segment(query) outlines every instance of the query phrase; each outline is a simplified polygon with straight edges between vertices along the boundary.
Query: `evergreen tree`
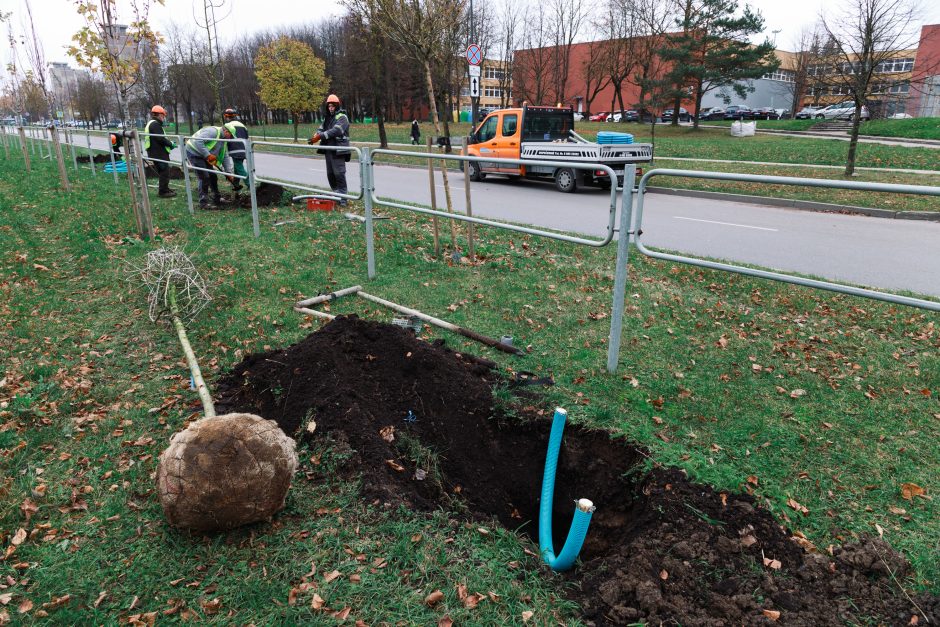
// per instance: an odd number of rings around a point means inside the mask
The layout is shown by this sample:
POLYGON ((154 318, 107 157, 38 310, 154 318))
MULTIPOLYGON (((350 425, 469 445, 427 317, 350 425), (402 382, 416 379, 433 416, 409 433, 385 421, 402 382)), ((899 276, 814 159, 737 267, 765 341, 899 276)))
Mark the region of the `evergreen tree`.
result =
MULTIPOLYGON (((746 5, 739 16, 737 0, 686 0, 682 14, 677 23, 682 31, 669 36, 670 44, 661 54, 674 65, 668 76, 676 88, 677 94, 692 98, 697 112, 700 108, 703 96, 711 90, 729 87, 743 99, 749 90, 746 80, 758 78, 780 66, 769 39, 758 45, 749 43, 749 36, 762 32, 764 24, 762 16, 746 5)), ((677 113, 673 118, 674 124, 678 119, 677 113)), ((695 128, 699 124, 696 117, 695 128)), ((678 101, 675 110, 679 110, 678 101)))

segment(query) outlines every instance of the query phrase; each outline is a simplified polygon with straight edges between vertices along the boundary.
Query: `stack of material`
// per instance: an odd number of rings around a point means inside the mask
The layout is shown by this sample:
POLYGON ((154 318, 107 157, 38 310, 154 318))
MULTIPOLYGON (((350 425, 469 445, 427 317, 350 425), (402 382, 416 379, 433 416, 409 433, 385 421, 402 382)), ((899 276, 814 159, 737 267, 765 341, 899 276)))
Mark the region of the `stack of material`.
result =
POLYGON ((115 171, 119 173, 127 173, 127 165, 126 161, 122 160, 118 160, 113 163, 115 164, 108 163, 103 167, 104 172, 110 172, 115 171))
POLYGON ((597 139, 597 144, 617 144, 621 145, 634 143, 634 138, 632 134, 626 133, 600 131, 602 132, 598 132, 597 139))

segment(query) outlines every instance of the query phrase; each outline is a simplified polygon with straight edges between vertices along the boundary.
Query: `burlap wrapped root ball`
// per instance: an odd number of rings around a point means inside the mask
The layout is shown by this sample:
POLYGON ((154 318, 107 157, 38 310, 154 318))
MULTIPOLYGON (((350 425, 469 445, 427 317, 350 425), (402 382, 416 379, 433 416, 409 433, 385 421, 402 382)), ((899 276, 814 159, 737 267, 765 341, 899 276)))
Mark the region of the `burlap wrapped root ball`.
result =
POLYGON ((220 416, 200 419, 172 437, 169 446, 161 455, 158 471, 158 488, 162 507, 169 523, 174 526, 202 532, 231 529, 246 524, 269 519, 284 506, 292 477, 298 466, 295 441, 284 433, 275 422, 252 414, 234 413, 220 416))

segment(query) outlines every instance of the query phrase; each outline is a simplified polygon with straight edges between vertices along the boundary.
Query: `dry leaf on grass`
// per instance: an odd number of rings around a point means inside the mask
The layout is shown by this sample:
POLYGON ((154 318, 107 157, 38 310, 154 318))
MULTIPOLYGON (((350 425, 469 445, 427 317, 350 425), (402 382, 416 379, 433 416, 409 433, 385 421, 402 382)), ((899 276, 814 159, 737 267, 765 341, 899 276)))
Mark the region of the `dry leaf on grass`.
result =
POLYGON ((440 590, 436 590, 425 596, 424 603, 430 607, 432 607, 442 600, 443 600, 444 596, 443 592, 440 590))
POLYGON ((788 506, 797 511, 805 515, 809 514, 809 510, 807 508, 790 497, 786 502, 788 506))
POLYGON ((23 528, 19 528, 12 538, 11 543, 15 546, 19 546, 25 541, 27 536, 27 532, 23 528))
POLYGON ((521 616, 523 620, 524 623, 526 623, 533 617, 534 613, 535 612, 529 611, 523 611, 521 616))
POLYGON ((901 486, 901 494, 904 499, 911 501, 913 501, 914 497, 923 496, 926 492, 926 490, 918 485, 913 483, 903 483, 901 486))
POLYGON ((445 617, 440 618, 437 624, 438 627, 452 627, 454 621, 447 615, 443 616, 445 617))
POLYGON ((768 567, 772 569, 777 570, 781 569, 782 563, 778 560, 764 557, 763 560, 763 564, 768 567))
POLYGON ((781 616, 781 612, 776 610, 764 609, 762 612, 764 616, 766 616, 769 620, 773 621, 777 621, 781 616))

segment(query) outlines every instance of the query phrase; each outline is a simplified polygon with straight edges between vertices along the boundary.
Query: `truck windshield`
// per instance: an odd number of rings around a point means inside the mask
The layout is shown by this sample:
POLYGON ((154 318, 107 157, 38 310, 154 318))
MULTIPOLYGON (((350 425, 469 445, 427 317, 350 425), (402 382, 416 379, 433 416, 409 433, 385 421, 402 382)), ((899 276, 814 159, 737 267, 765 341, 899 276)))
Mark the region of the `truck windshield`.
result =
POLYGON ((570 110, 563 110, 547 112, 527 110, 523 122, 523 130, 522 141, 567 141, 573 125, 573 116, 570 110))

